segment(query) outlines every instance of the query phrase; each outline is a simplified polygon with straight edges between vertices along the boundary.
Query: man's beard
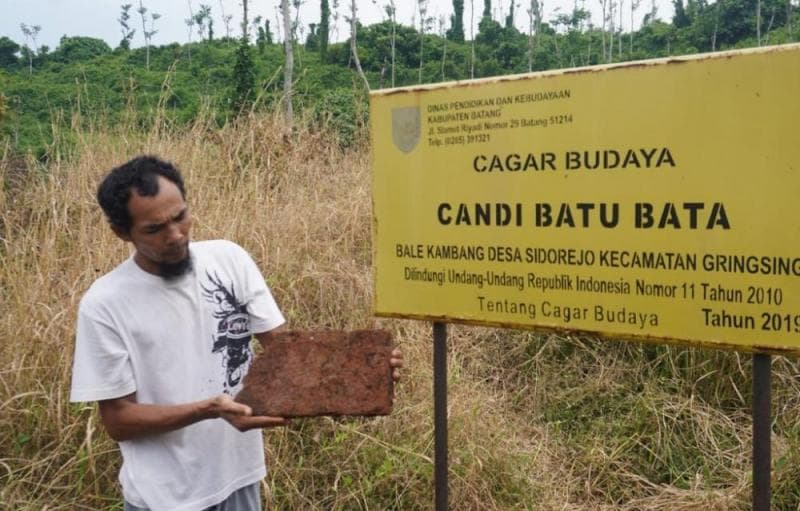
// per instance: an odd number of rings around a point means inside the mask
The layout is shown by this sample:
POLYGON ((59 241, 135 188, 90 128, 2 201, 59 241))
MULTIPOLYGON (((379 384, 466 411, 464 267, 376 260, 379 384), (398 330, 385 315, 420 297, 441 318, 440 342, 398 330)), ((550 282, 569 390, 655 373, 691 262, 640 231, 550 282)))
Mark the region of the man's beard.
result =
POLYGON ((169 281, 174 280, 190 272, 193 266, 192 261, 191 253, 187 251, 187 257, 175 263, 159 262, 159 275, 165 280, 169 281))

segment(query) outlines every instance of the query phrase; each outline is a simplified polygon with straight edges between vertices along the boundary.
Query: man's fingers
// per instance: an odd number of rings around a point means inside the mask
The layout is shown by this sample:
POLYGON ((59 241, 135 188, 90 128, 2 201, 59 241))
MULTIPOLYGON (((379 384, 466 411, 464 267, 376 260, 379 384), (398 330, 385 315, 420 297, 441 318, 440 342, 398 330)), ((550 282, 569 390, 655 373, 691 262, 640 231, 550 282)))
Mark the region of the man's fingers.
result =
POLYGON ((392 370, 392 377, 395 382, 399 382, 401 378, 400 374, 400 370, 404 364, 403 356, 401 350, 395 347, 391 353, 389 363, 392 370))
POLYGON ((393 377, 397 380, 399 377, 398 369, 403 367, 404 363, 402 352, 399 348, 394 348, 391 353, 389 362, 390 366, 394 369, 393 377))
POLYGON ((249 406, 236 402, 228 394, 223 394, 214 398, 212 402, 217 414, 222 414, 240 416, 247 416, 252 415, 252 410, 249 406))
POLYGON ((227 416, 224 418, 240 431, 245 431, 258 428, 269 428, 289 425, 288 419, 279 417, 263 416, 227 416))
POLYGON ((225 412, 233 415, 244 416, 252 416, 252 409, 248 406, 237 402, 231 401, 228 410, 225 412))

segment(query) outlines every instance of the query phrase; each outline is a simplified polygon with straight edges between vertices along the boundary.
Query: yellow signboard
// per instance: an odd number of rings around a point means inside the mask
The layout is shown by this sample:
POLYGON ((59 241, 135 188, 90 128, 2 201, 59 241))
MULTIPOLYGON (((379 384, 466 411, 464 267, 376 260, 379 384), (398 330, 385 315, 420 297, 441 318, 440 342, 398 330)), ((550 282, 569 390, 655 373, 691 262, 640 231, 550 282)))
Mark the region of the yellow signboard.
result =
POLYGON ((370 95, 373 151, 375 310, 378 315, 533 328, 567 329, 609 335, 710 345, 741 350, 763 349, 800 353, 800 44, 756 50, 676 58, 376 92, 370 95))

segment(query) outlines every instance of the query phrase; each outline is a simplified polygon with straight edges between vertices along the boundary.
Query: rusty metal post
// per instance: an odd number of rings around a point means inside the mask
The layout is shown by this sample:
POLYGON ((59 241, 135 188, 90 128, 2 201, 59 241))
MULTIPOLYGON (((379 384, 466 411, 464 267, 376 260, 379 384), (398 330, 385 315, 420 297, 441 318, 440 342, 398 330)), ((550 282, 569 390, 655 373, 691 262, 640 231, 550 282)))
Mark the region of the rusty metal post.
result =
POLYGON ((753 422, 753 480, 752 507, 753 511, 769 511, 771 498, 771 359, 771 355, 757 352, 753 357, 753 402, 752 406, 753 422))
POLYGON ((447 328, 445 323, 439 322, 433 322, 433 329, 434 346, 433 353, 434 379, 434 407, 435 473, 434 477, 435 485, 435 511, 444 511, 448 510, 448 430, 447 407, 447 328))

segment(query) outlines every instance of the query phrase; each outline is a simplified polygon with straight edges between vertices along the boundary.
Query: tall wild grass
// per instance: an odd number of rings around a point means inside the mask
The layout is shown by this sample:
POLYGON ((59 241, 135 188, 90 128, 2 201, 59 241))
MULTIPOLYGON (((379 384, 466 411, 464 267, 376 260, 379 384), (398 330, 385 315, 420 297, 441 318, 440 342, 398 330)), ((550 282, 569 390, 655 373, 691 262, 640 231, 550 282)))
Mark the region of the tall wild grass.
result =
MULTIPOLYGON (((291 326, 301 328, 389 328, 404 351, 407 365, 392 416, 367 420, 296 420, 289 428, 265 431, 269 475, 263 486, 267 510, 425 510, 433 508, 433 421, 430 325, 423 322, 375 319, 372 315, 370 153, 364 144, 342 151, 333 132, 303 124, 289 135, 276 117, 248 115, 220 130, 207 114, 188 127, 177 128, 160 117, 143 129, 134 121, 115 124, 76 119, 68 132, 57 131, 46 164, 12 155, 7 145, 0 149, 0 493, 1 509, 122 509, 116 478, 120 459, 115 445, 103 431, 94 405, 68 403, 77 301, 93 280, 126 258, 130 249, 112 235, 94 201, 95 184, 106 171, 136 154, 154 153, 174 162, 184 171, 195 222, 194 239, 229 238, 245 246, 258 262, 291 326)), ((449 354, 450 501, 452 510, 748 510, 751 482, 750 358, 732 353, 601 340, 585 337, 455 326, 450 329, 449 354)), ((800 500, 800 385, 795 360, 774 358, 773 509, 798 509, 800 500)))

